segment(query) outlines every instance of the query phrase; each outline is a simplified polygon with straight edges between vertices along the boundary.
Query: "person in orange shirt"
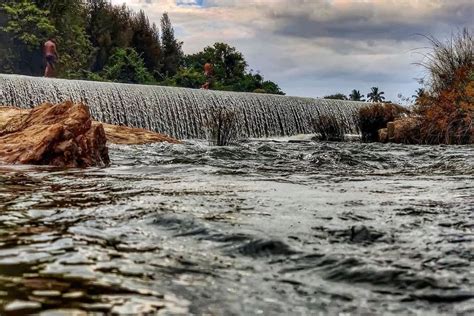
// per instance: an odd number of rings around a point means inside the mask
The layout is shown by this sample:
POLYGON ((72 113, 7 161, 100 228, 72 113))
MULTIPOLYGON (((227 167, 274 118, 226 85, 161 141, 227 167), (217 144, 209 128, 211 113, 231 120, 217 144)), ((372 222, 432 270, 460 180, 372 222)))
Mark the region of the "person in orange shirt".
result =
POLYGON ((210 89, 210 87, 212 83, 212 78, 214 73, 214 69, 212 64, 210 60, 208 59, 205 64, 204 67, 204 74, 206 78, 206 82, 203 84, 201 88, 206 90, 210 89))

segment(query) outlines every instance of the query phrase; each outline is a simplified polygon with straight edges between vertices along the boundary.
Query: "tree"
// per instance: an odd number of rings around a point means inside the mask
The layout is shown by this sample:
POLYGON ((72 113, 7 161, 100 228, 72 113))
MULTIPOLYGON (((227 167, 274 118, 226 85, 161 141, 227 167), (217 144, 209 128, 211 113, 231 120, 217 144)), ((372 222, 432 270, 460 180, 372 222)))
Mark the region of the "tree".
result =
POLYGON ((6 14, 1 8, 1 5, 0 8, 0 43, 2 43, 2 45, 0 45, 0 72, 8 73, 11 72, 11 66, 10 57, 11 51, 8 46, 9 41, 10 43, 10 38, 6 32, 2 31, 2 30, 6 25, 8 18, 6 14))
POLYGON ((424 88, 419 88, 415 91, 417 92, 411 97, 415 100, 415 104, 418 104, 422 97, 423 98, 426 94, 426 92, 424 88))
POLYGON ((365 101, 364 97, 365 96, 361 94, 359 90, 354 89, 349 96, 349 99, 352 101, 365 101))
POLYGON ((213 64, 215 80, 222 86, 231 86, 243 79, 246 74, 247 63, 242 54, 236 50, 236 48, 224 43, 216 43, 212 46, 208 46, 202 51, 196 54, 187 56, 185 62, 186 66, 201 70, 206 62, 209 61, 213 64))
POLYGON ((56 29, 48 18, 49 12, 38 7, 35 3, 25 0, 10 2, 0 4, 0 9, 3 13, 4 17, 0 32, 4 34, 2 43, 5 47, 2 52, 3 55, 1 60, 2 68, 9 71, 28 75, 39 75, 42 71, 42 58, 41 45, 47 38, 55 33, 56 29))
POLYGON ((118 48, 110 58, 103 71, 103 77, 108 80, 125 83, 146 84, 153 83, 153 77, 146 68, 143 60, 135 50, 131 48, 118 48))
POLYGON ((114 6, 105 0, 88 0, 87 28, 86 29, 95 50, 93 64, 91 68, 92 72, 100 72, 108 62, 110 56, 119 48, 126 48, 131 47, 133 32, 130 12, 126 6, 114 6))
POLYGON ((191 68, 180 68, 177 74, 171 78, 164 81, 163 83, 167 85, 172 86, 191 88, 199 88, 202 86, 206 79, 204 75, 201 71, 197 71, 191 68))
POLYGON ((161 70, 161 45, 159 32, 155 24, 151 24, 142 9, 138 14, 133 17, 132 24, 133 31, 132 42, 131 44, 136 51, 141 55, 148 70, 157 78, 159 73, 161 70))
POLYGON ((275 82, 269 81, 264 81, 262 84, 262 88, 266 93, 271 94, 285 95, 285 94, 281 89, 275 82))
POLYGON ((386 99, 385 98, 383 95, 386 94, 382 91, 380 91, 378 87, 372 87, 371 90, 372 91, 367 94, 368 101, 375 103, 382 102, 386 99))
POLYGON ((42 10, 35 4, 29 1, 23 0, 24 1, 16 2, 6 3, 1 6, 1 9, 6 13, 8 20, 5 26, 1 29, 2 31, 10 34, 11 38, 19 44, 25 45, 27 49, 31 51, 40 46, 40 44, 57 31, 48 18, 49 12, 46 10, 42 10))
POLYGON ((172 26, 171 22, 167 13, 164 13, 161 19, 162 45, 162 58, 161 58, 163 67, 162 71, 165 76, 172 77, 177 73, 178 69, 182 62, 183 57, 182 46, 183 43, 178 41, 175 37, 174 30, 172 26))
POLYGON ((343 100, 348 100, 347 96, 341 93, 336 93, 336 94, 325 96, 324 99, 343 100))
POLYGON ((237 50, 236 48, 224 43, 218 42, 211 46, 205 47, 203 51, 185 57, 184 62, 185 67, 189 68, 202 73, 204 65, 209 61, 214 67, 214 83, 212 88, 218 90, 222 90, 246 92, 254 92, 276 94, 284 94, 276 83, 264 79, 260 73, 253 73, 253 71, 247 71, 248 65, 242 53, 237 50))
POLYGON ((38 6, 48 12, 48 18, 57 30, 55 36, 61 58, 59 59, 58 68, 58 75, 66 77, 77 77, 75 73, 89 69, 93 50, 91 42, 86 32, 87 15, 87 11, 85 6, 83 0, 36 0, 38 6))
POLYGON ((135 83, 155 83, 159 81, 167 85, 199 88, 205 83, 206 79, 203 73, 203 66, 209 60, 214 66, 213 89, 234 91, 284 94, 276 83, 267 80, 258 72, 248 71, 248 66, 243 54, 234 47, 224 43, 217 43, 194 55, 184 56, 181 42, 177 40, 169 16, 165 13, 161 20, 161 35, 155 24, 151 24, 144 11, 134 13, 124 5, 120 6, 114 5, 108 0, 4 0, 0 5, 0 72, 33 75, 41 75, 44 70, 42 46, 48 37, 54 37, 58 45, 59 58, 57 71, 58 77, 92 80, 104 80, 135 83))

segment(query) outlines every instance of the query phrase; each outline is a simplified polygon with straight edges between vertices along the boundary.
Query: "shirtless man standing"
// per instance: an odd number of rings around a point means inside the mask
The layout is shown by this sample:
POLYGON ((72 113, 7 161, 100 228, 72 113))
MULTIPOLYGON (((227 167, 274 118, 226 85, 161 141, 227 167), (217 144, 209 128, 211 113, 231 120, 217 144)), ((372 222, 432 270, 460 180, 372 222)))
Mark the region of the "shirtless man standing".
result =
POLYGON ((44 44, 43 51, 46 62, 46 66, 44 76, 47 77, 54 77, 55 75, 55 65, 58 58, 59 57, 57 51, 56 45, 54 39, 51 38, 44 44))

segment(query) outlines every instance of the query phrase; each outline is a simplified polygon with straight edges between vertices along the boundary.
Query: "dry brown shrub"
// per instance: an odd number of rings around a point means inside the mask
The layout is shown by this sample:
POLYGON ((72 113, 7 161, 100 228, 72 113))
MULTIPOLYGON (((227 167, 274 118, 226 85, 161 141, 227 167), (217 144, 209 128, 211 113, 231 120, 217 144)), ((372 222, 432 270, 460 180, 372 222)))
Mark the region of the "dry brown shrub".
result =
POLYGON ((474 129, 473 125, 474 109, 474 65, 470 67, 464 67, 456 70, 453 76, 453 80, 449 87, 435 93, 426 94, 419 101, 415 111, 419 118, 420 122, 420 143, 429 144, 469 144, 474 142, 474 129))
POLYGON ((429 76, 426 92, 418 99, 414 110, 418 124, 418 130, 414 131, 412 126, 405 126, 407 139, 414 136, 408 134, 408 130, 412 129, 411 133, 418 137, 417 143, 426 144, 468 144, 474 142, 473 118, 474 114, 474 38, 468 29, 464 29, 445 41, 441 41, 432 37, 428 37, 432 45, 431 51, 425 55, 424 61, 420 63, 428 72, 429 76))
POLYGON ((424 36, 431 42, 431 49, 428 53, 424 54, 424 60, 417 64, 428 70, 429 78, 427 82, 431 94, 437 94, 443 91, 450 90, 456 83, 459 79, 457 72, 461 69, 470 69, 474 64, 474 38, 471 31, 466 28, 459 31, 446 40, 440 40, 432 36, 424 36))
POLYGON ((237 141, 240 135, 239 131, 238 120, 238 109, 231 107, 219 107, 212 111, 210 116, 205 123, 205 126, 208 140, 211 145, 220 146, 227 146, 232 144, 237 141))
POLYGON ((319 140, 326 141, 343 141, 345 138, 346 127, 344 123, 338 121, 334 115, 320 115, 312 121, 314 130, 318 135, 319 140))
POLYGON ((394 121, 393 134, 389 135, 389 141, 391 142, 409 144, 416 144, 420 143, 421 136, 420 135, 420 126, 421 122, 420 117, 416 116, 405 117, 394 121))
POLYGON ((362 140, 366 142, 379 141, 379 136, 378 131, 383 128, 387 127, 387 123, 391 122, 398 118, 400 118, 405 115, 409 112, 408 110, 399 105, 388 103, 382 104, 378 103, 376 104, 371 104, 361 108, 359 111, 359 126, 362 136, 362 140))

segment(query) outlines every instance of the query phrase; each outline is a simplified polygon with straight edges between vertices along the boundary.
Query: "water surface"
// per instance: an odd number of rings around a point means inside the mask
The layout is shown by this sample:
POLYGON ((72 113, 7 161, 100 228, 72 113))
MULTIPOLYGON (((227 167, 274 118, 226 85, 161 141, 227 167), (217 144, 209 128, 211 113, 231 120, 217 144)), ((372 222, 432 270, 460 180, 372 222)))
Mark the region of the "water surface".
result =
POLYGON ((277 314, 307 315, 348 313, 357 314, 474 314, 474 181, 474 147, 414 146, 349 143, 280 142, 257 140, 230 147, 210 147, 201 142, 189 142, 183 145, 114 146, 110 151, 113 165, 108 169, 64 170, 45 167, 0 166, 0 314, 65 310, 123 314, 137 313, 238 315, 277 314))

